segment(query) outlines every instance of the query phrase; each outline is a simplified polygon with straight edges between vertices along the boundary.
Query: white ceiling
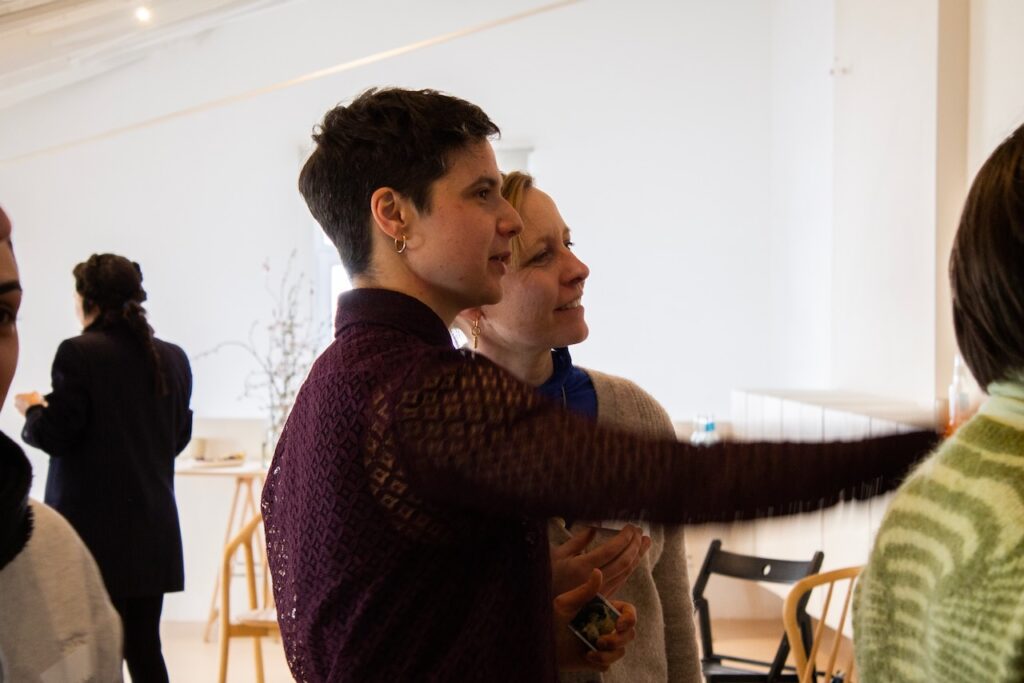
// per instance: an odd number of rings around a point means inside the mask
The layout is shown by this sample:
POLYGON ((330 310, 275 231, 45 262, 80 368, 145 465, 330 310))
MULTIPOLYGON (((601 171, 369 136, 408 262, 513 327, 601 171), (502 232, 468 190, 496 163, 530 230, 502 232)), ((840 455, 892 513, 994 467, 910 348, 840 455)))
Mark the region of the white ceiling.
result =
POLYGON ((244 15, 294 0, 0 0, 0 109, 144 58, 147 52, 163 44, 191 37, 234 20, 244 15), (135 16, 136 10, 143 6, 150 10, 152 17, 148 23, 141 23, 135 16))

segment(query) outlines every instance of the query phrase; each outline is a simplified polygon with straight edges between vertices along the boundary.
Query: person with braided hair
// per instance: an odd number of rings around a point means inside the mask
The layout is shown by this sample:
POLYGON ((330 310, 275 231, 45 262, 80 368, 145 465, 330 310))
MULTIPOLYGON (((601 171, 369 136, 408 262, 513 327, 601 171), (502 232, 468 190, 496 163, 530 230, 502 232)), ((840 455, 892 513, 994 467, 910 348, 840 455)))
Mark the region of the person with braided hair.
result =
POLYGON ((16 395, 16 405, 26 418, 22 439, 51 455, 44 499, 71 523, 95 558, 124 627, 124 656, 133 681, 167 681, 168 677, 161 651, 159 628, 164 593, 184 590, 184 575, 181 538, 174 492, 173 461, 191 438, 192 414, 189 406, 192 384, 190 364, 182 348, 155 337, 142 305, 146 298, 140 265, 116 254, 95 254, 74 268, 77 310, 84 332, 59 344, 52 370, 52 392, 44 396, 36 392, 16 395))

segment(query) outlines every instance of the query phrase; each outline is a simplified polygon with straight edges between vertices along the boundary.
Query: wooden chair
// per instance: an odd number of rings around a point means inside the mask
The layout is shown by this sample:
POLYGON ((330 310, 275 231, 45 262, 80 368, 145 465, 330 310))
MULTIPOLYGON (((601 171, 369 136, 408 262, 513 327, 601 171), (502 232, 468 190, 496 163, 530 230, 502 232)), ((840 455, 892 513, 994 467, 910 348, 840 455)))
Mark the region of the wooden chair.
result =
POLYGON ((855 668, 851 649, 846 658, 846 669, 840 670, 836 665, 843 639, 843 629, 849 613, 854 584, 862 568, 855 566, 809 576, 795 583, 784 603, 783 612, 784 626, 793 646, 792 651, 800 683, 809 683, 821 676, 829 683, 841 683, 849 678, 855 668), (798 617, 802 605, 806 605, 812 590, 819 588, 825 593, 820 616, 809 649, 799 640, 800 628, 798 617), (820 657, 826 626, 834 630, 831 646, 825 658, 820 657), (816 672, 816 664, 824 662, 824 669, 816 672), (838 613, 838 619, 829 617, 838 613), (834 591, 840 583, 839 593, 834 591), (837 606, 841 598, 841 609, 837 606), (833 594, 837 597, 833 603, 833 594))
POLYGON ((280 632, 271 593, 264 582, 262 609, 257 598, 256 575, 253 548, 254 540, 259 541, 258 531, 262 522, 262 516, 258 513, 226 544, 223 555, 221 570, 220 649, 219 682, 226 683, 229 643, 231 637, 252 637, 254 644, 256 683, 264 683, 264 673, 262 651, 262 638, 268 636, 279 636, 280 632), (249 610, 231 618, 230 598, 231 592, 231 574, 234 557, 240 547, 243 552, 246 585, 248 596, 249 610))
MULTIPOLYGON (((732 553, 721 550, 721 540, 715 539, 711 543, 706 557, 693 587, 693 598, 698 617, 698 623, 702 649, 702 670, 707 683, 795 683, 798 679, 793 667, 786 666, 789 650, 789 641, 786 635, 782 635, 779 647, 772 661, 768 662, 715 652, 713 647, 710 608, 704 593, 710 576, 716 574, 749 581, 791 584, 819 570, 823 559, 822 551, 815 552, 810 561, 780 560, 732 553), (744 666, 732 666, 722 660, 739 663, 744 666)), ((810 620, 804 613, 803 618, 806 639, 810 638, 810 620)), ((807 600, 797 604, 801 611, 807 600)))

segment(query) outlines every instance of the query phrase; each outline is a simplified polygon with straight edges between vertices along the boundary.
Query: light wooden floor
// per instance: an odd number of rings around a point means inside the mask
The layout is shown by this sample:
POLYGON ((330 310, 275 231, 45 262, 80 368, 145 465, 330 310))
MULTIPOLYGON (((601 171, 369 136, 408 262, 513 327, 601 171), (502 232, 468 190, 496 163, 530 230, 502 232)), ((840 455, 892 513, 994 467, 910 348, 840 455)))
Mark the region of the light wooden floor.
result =
MULTIPOLYGON (((202 639, 203 624, 198 622, 165 622, 161 623, 161 635, 164 655, 171 683, 207 683, 216 681, 219 667, 219 645, 215 634, 212 642, 204 643, 202 639)), ((252 638, 232 638, 230 646, 227 682, 232 683, 252 683, 255 679, 255 671, 252 638)), ((286 683, 292 681, 285 659, 281 643, 268 638, 263 638, 263 652, 265 679, 267 683, 286 683)))
MULTIPOLYGON (((172 682, 202 683, 216 681, 219 658, 217 640, 207 644, 202 641, 203 624, 196 622, 164 622, 161 628, 164 654, 172 682)), ((718 620, 713 625, 716 650, 761 659, 771 660, 778 646, 782 631, 781 622, 741 620, 718 620)), ((227 680, 232 683, 250 683, 255 680, 253 648, 250 639, 232 639, 227 680)), ((280 643, 270 639, 262 639, 266 683, 284 683, 292 681, 280 643)))

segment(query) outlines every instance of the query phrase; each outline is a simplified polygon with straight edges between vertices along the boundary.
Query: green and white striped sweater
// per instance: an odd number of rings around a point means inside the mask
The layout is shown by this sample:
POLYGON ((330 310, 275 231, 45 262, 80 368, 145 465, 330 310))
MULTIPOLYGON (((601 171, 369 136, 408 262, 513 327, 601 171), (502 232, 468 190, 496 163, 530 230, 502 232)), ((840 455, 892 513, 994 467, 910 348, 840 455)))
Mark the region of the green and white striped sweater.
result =
POLYGON ((1024 683, 1024 383, 995 383, 989 387, 990 398, 978 413, 913 472, 894 497, 876 537, 874 549, 856 590, 853 620, 860 683, 928 682, 933 683, 1024 683))

